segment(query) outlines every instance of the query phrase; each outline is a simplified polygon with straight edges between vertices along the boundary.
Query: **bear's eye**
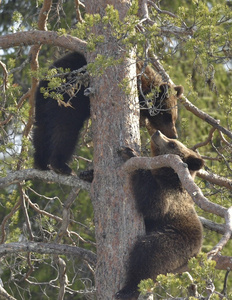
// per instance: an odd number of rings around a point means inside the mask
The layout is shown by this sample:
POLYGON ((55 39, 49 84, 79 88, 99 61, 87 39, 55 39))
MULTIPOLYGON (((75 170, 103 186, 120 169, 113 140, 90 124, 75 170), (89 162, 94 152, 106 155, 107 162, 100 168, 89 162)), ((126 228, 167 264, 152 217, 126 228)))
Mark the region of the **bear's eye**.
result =
POLYGON ((176 145, 174 142, 169 142, 168 145, 170 148, 174 149, 176 145))

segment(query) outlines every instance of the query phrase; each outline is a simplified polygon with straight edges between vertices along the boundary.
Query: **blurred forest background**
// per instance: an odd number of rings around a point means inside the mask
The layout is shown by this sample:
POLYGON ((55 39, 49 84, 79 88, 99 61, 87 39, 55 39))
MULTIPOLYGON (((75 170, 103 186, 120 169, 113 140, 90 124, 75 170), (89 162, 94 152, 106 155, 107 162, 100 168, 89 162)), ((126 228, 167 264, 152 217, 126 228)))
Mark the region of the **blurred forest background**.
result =
MULTIPOLYGON (((231 87, 232 79, 232 1, 218 0, 200 1, 180 0, 172 1, 163 0, 155 2, 161 9, 174 13, 176 18, 164 13, 160 13, 152 7, 150 17, 157 21, 156 25, 147 25, 148 35, 154 51, 166 71, 175 84, 184 85, 185 95, 194 105, 214 118, 220 121, 220 125, 231 131, 232 95, 231 87), (171 23, 180 26, 185 23, 192 34, 158 34, 159 29, 171 23)), ((62 221, 62 211, 68 198, 73 191, 73 187, 57 183, 46 182, 36 179, 13 184, 0 189, 0 227, 1 243, 21 242, 33 239, 37 242, 59 242, 80 247, 95 252, 94 226, 92 205, 87 191, 81 189, 75 192, 76 197, 70 208, 70 221, 67 231, 60 233, 62 221), (31 229, 27 230, 29 218, 31 229)), ((23 98, 30 88, 32 73, 30 66, 29 46, 19 46, 0 50, 0 60, 6 67, 8 74, 6 85, 4 67, 0 66, 1 73, 0 84, 0 174, 3 178, 10 172, 33 168, 32 125, 28 123, 31 116, 31 107, 27 98, 23 98)), ((47 254, 18 252, 2 256, 0 267, 0 277, 7 292, 17 299, 58 299, 59 282, 57 257, 47 254)), ((179 117, 177 123, 179 140, 190 148, 209 139, 205 145, 195 147, 205 160, 205 170, 232 180, 232 152, 231 139, 216 130, 212 131, 210 125, 187 110, 179 103, 179 117)), ((42 1, 26 0, 2 0, 0 5, 1 35, 36 29, 42 1)), ((63 255, 61 259, 65 260, 68 284, 65 299, 91 299, 94 286, 93 270, 89 263, 73 256, 63 255)), ((54 1, 47 24, 48 30, 57 31, 61 34, 65 32, 84 39, 83 30, 79 37, 80 26, 73 0, 54 1)), ((71 166, 76 173, 91 166, 93 151, 91 140, 91 122, 88 122, 82 132, 71 166)), ((231 207, 232 197, 231 190, 198 177, 195 181, 209 200, 225 207, 231 207)), ((40 70, 37 75, 42 78, 52 62, 68 51, 44 44, 39 53, 40 70)), ((206 253, 214 247, 222 236, 205 228, 202 252, 206 253)), ((210 276, 217 290, 222 292, 226 270, 214 270, 210 276)), ((141 128, 142 156, 149 156, 149 136, 145 128, 141 128)), ((221 218, 197 208, 199 215, 218 223, 225 222, 221 218)), ((134 37, 134 42, 138 47, 138 56, 143 57, 143 41, 140 35, 134 37)), ((227 286, 228 299, 232 299, 232 274, 229 274, 227 286)), ((222 255, 231 255, 232 250, 231 240, 222 251, 222 255)), ((79 6, 83 19, 85 14, 84 7, 79 6)), ((173 281, 173 287, 179 284, 173 281)))

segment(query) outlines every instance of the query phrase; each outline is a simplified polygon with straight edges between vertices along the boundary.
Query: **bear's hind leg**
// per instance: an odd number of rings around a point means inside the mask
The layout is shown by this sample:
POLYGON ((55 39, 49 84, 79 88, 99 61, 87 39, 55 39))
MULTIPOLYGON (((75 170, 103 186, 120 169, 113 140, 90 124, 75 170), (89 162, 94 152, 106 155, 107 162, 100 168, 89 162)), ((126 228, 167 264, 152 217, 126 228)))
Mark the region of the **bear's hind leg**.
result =
POLYGON ((158 274, 175 273, 179 271, 183 271, 183 267, 187 264, 189 258, 193 256, 191 252, 191 247, 188 246, 189 240, 171 228, 165 228, 162 230, 158 230, 148 235, 140 237, 135 244, 130 254, 127 274, 125 286, 115 295, 116 299, 137 299, 139 294, 137 285, 141 282, 139 281, 150 278, 155 281, 158 274))
POLYGON ((138 285, 140 282, 142 280, 150 278, 154 279, 151 264, 152 266, 152 254, 155 250, 149 236, 143 236, 138 239, 133 248, 130 254, 126 280, 124 287, 116 293, 115 298, 118 299, 124 299, 133 300, 139 297, 138 285))
POLYGON ((62 127, 57 125, 54 131, 53 129, 53 134, 52 138, 51 145, 50 144, 51 149, 50 166, 55 172, 68 175, 72 174, 72 170, 67 164, 69 160, 70 160, 73 153, 74 152, 77 141, 78 135, 78 131, 73 130, 73 127, 68 126, 64 124, 63 125, 62 127))

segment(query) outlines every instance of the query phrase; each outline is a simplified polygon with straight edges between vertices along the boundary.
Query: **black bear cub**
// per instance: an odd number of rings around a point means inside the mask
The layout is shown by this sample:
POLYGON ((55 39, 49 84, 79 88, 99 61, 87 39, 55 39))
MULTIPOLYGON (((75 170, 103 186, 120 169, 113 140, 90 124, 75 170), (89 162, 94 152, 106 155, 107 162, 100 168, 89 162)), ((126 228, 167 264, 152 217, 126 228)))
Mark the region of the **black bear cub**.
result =
MULTIPOLYGON (((42 80, 40 83, 35 96, 35 126, 33 138, 33 142, 35 150, 34 157, 34 167, 43 170, 52 169, 58 173, 71 174, 72 170, 67 164, 71 157, 75 149, 79 133, 83 126, 84 121, 90 117, 90 98, 84 95, 85 86, 82 86, 78 89, 75 82, 75 75, 72 75, 73 85, 70 82, 68 74, 65 78, 67 81, 68 90, 63 91, 64 102, 69 102, 70 106, 58 105, 57 101, 50 97, 45 98, 40 88, 48 88, 48 81, 42 80)), ((146 125, 151 135, 154 130, 160 130, 168 137, 176 138, 177 134, 175 124, 177 117, 177 99, 183 94, 183 86, 178 86, 172 87, 166 83, 162 83, 161 77, 149 66, 143 67, 143 62, 137 62, 137 73, 141 86, 139 99, 141 106, 141 123, 146 125), (158 108, 154 115, 150 115, 144 97, 152 92, 152 105, 158 108)), ((56 61, 51 67, 68 69, 72 71, 79 69, 87 64, 85 57, 81 53, 73 52, 56 61)), ((52 91, 60 93, 60 89, 52 91)))
MULTIPOLYGON (((151 278, 155 280, 158 274, 177 273, 186 266, 189 259, 198 254, 201 248, 202 240, 202 226, 196 213, 194 208, 194 204, 189 194, 183 188, 177 175, 172 168, 166 168, 151 170, 138 170, 131 174, 131 182, 138 211, 142 213, 144 219, 146 231, 146 235, 139 237, 130 254, 126 280, 125 285, 116 295, 116 299, 137 299, 139 295, 137 285, 141 280, 151 278)), ((167 138, 159 130, 153 134, 151 141, 151 148, 152 156, 156 156, 166 154, 177 154, 186 163, 193 178, 194 178, 196 171, 203 167, 203 161, 197 153, 187 148, 180 142, 176 140, 167 138)), ((120 152, 125 161, 131 157, 136 156, 130 148, 125 148, 120 152)))
MULTIPOLYGON (((85 87, 81 86, 79 90, 74 90, 74 95, 71 95, 70 90, 63 93, 64 102, 69 102, 71 106, 58 105, 57 101, 49 97, 46 99, 41 91, 41 87, 46 88, 48 87, 48 81, 42 80, 39 85, 35 97, 35 125, 33 137, 33 142, 35 150, 34 155, 34 167, 43 170, 48 170, 50 166, 55 172, 66 174, 71 174, 72 170, 67 164, 73 154, 77 141, 79 133, 85 121, 90 115, 90 102, 89 97, 85 96, 84 93, 85 87)), ((74 52, 63 57, 55 62, 52 67, 68 69, 71 71, 77 70, 87 64, 86 60, 82 54, 76 53, 74 52)), ((66 76, 67 81, 69 81, 68 76, 66 76)))

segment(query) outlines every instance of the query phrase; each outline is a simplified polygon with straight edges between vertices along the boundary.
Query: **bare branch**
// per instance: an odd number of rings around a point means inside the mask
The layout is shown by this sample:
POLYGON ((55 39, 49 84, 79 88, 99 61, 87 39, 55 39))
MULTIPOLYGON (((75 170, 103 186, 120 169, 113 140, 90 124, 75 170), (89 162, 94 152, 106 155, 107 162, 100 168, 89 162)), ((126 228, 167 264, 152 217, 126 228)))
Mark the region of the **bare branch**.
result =
POLYGON ((191 149, 195 150, 200 147, 202 147, 208 144, 212 139, 214 132, 216 129, 217 128, 212 127, 207 138, 204 142, 199 143, 193 146, 191 149))
POLYGON ((211 257, 215 256, 218 252, 222 250, 222 249, 229 240, 231 238, 232 228, 232 207, 230 207, 225 215, 225 232, 223 236, 219 242, 209 253, 209 257, 211 257))
POLYGON ((177 16, 171 12, 165 10, 161 10, 153 1, 149 0, 145 1, 148 2, 146 3, 152 6, 156 9, 158 13, 166 14, 174 18, 177 18, 177 16))
POLYGON ((38 204, 36 203, 31 202, 31 201, 27 195, 25 193, 25 198, 28 203, 32 209, 33 209, 40 214, 44 215, 48 217, 57 221, 58 222, 62 222, 62 218, 59 217, 44 210, 42 210, 40 209, 38 204))
POLYGON ((226 187, 227 189, 232 190, 232 180, 229 179, 224 177, 219 176, 216 174, 210 173, 204 170, 200 170, 197 172, 197 176, 214 184, 216 184, 220 186, 226 187))
POLYGON ((9 173, 6 177, 2 178, 0 178, 0 188, 3 188, 12 184, 15 184, 22 181, 31 179, 38 179, 42 180, 46 182, 53 182, 78 188, 78 187, 84 189, 88 191, 90 191, 90 184, 87 182, 80 180, 78 177, 74 176, 69 176, 55 173, 54 171, 42 171, 34 169, 24 169, 26 170, 22 170, 9 173))
POLYGON ((50 243, 28 242, 16 242, 12 243, 9 243, 0 245, 0 257, 1 257, 12 254, 16 254, 20 252, 31 252, 43 254, 53 254, 68 255, 75 256, 79 257, 93 265, 97 264, 96 263, 96 254, 89 250, 84 249, 79 247, 62 244, 50 243))
POLYGON ((8 294, 6 290, 0 285, 0 299, 3 300, 17 300, 17 299, 8 294))
POLYGON ((229 143, 225 138, 223 134, 219 131, 220 136, 223 142, 230 148, 232 148, 232 143, 229 143))
POLYGON ((21 204, 21 206, 24 214, 25 220, 27 227, 27 231, 29 235, 31 241, 35 240, 34 239, 34 236, 32 231, 31 224, 27 209, 26 204, 26 200, 25 202, 26 195, 21 184, 18 184, 21 201, 22 206, 21 204))
POLYGON ((21 199, 19 199, 12 209, 10 213, 4 217, 4 218, 1 224, 1 236, 2 234, 0 244, 4 243, 4 242, 6 238, 6 232, 5 227, 6 223, 14 214, 20 207, 21 205, 21 199))
POLYGON ((83 7, 83 5, 79 0, 75 0, 76 12, 77 16, 77 20, 81 23, 83 23, 83 19, 81 15, 79 7, 82 5, 83 7))
POLYGON ((81 51, 85 56, 86 52, 86 47, 87 43, 84 41, 70 35, 60 35, 56 32, 50 31, 41 31, 37 31, 17 32, 17 33, 6 35, 0 37, 0 47, 4 49, 17 46, 25 46, 37 44, 45 44, 62 47, 71 51, 81 51))
POLYGON ((206 113, 202 111, 195 106, 184 96, 181 97, 180 101, 188 111, 192 112, 195 115, 201 119, 205 121, 212 126, 220 131, 225 134, 232 139, 232 132, 223 127, 224 126, 219 125, 219 121, 215 119, 206 113))
POLYGON ((68 279, 66 269, 66 262, 60 257, 56 255, 55 254, 56 259, 54 260, 57 262, 59 271, 59 292, 57 300, 63 300, 64 298, 66 287, 68 284, 68 279))
POLYGON ((38 20, 38 26, 39 30, 45 30, 46 32, 47 28, 47 24, 48 16, 52 6, 52 0, 45 0, 43 3, 43 5, 40 11, 40 12, 38 20))
POLYGON ((55 237, 55 242, 60 242, 64 235, 67 234, 68 230, 68 227, 70 223, 70 208, 73 203, 75 200, 80 190, 79 188, 73 188, 63 206, 63 208, 62 215, 63 213, 62 223, 57 234, 56 239, 55 237))
MULTIPOLYGON (((165 10, 161 10, 153 1, 149 0, 140 0, 139 5, 140 5, 139 14, 141 18, 141 20, 139 26, 140 28, 141 24, 146 22, 152 26, 153 25, 157 23, 149 18, 149 14, 148 5, 150 5, 154 7, 157 11, 159 13, 167 14, 173 18, 177 18, 178 17, 174 14, 170 12, 165 10)), ((183 27, 178 27, 172 24, 169 24, 165 26, 160 26, 160 30, 162 35, 166 34, 171 35, 169 34, 180 35, 192 35, 193 33, 193 28, 188 28, 187 26, 183 27)))

